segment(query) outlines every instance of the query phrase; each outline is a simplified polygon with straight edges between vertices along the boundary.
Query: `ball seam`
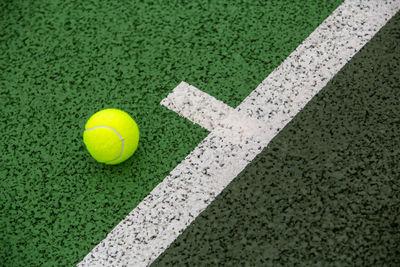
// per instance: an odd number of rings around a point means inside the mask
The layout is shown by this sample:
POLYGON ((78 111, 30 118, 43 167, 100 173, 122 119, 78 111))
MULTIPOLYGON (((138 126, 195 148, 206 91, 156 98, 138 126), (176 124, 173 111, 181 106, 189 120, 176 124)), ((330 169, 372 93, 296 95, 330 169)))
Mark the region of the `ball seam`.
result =
POLYGON ((97 126, 87 129, 85 129, 85 133, 86 132, 101 128, 105 128, 111 130, 115 133, 117 134, 121 141, 122 146, 121 149, 120 155, 116 158, 108 161, 103 162, 106 163, 110 163, 114 161, 116 161, 121 158, 124 151, 124 140, 122 136, 118 131, 111 127, 107 126, 97 126))

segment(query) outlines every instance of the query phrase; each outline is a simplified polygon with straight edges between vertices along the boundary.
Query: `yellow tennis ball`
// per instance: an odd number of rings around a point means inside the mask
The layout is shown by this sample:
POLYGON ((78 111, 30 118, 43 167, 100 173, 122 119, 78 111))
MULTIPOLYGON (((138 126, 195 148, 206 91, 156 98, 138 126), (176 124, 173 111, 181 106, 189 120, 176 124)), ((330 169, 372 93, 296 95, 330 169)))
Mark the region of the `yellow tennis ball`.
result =
POLYGON ((116 109, 105 109, 96 113, 87 121, 83 135, 83 140, 87 149, 94 159, 101 163, 110 164, 117 164, 129 159, 137 148, 139 140, 139 130, 135 121, 124 111, 116 109))

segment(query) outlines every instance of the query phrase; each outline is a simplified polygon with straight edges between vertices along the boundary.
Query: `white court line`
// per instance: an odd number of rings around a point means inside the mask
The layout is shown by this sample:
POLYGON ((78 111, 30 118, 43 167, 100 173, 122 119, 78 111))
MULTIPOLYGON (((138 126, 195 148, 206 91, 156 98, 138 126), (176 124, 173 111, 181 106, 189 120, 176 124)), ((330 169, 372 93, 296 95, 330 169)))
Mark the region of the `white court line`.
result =
MULTIPOLYGON (((145 266, 151 264, 246 166, 307 103, 373 36, 400 8, 400 1, 368 0, 348 0, 341 5, 272 73, 250 94, 236 110, 247 116, 260 120, 266 127, 261 135, 254 137, 253 142, 235 143, 212 132, 132 211, 106 237, 77 265, 82 266, 145 266)), ((202 126, 210 122, 200 122, 202 126)))
POLYGON ((238 111, 209 95, 190 85, 185 82, 181 82, 161 103, 161 104, 174 111, 193 122, 198 124, 216 135, 229 141, 236 144, 241 144, 245 142, 260 141, 257 137, 262 137, 267 125, 259 120, 250 117, 238 111))

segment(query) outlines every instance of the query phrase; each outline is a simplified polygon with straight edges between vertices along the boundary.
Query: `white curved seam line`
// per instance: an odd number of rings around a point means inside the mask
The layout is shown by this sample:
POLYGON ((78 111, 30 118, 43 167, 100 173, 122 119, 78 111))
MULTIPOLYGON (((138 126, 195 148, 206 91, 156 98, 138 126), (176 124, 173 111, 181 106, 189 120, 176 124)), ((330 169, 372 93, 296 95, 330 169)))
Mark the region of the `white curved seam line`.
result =
POLYGON ((112 160, 104 162, 106 163, 110 163, 110 162, 118 160, 122 156, 124 149, 124 140, 122 136, 118 131, 111 127, 105 126, 97 126, 89 129, 84 130, 87 131, 89 131, 101 128, 105 128, 111 130, 118 135, 121 141, 122 146, 121 149, 120 155, 116 158, 112 160))

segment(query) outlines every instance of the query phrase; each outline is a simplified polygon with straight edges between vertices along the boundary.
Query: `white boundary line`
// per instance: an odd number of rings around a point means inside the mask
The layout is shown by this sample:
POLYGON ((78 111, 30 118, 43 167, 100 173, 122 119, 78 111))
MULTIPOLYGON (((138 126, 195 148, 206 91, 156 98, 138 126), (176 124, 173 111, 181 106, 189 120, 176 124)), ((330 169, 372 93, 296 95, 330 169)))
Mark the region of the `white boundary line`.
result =
MULTIPOLYGON (((361 1, 348 0, 341 5, 272 73, 246 98, 236 110, 247 116, 263 121, 266 126, 262 135, 254 138, 252 142, 235 143, 212 132, 171 173, 121 222, 77 265, 81 266, 145 266, 151 264, 247 165, 296 114, 301 110, 312 97, 324 87, 327 83, 372 37, 400 8, 400 1, 368 0, 361 1)), ((210 122, 199 122, 204 125, 210 122)))

